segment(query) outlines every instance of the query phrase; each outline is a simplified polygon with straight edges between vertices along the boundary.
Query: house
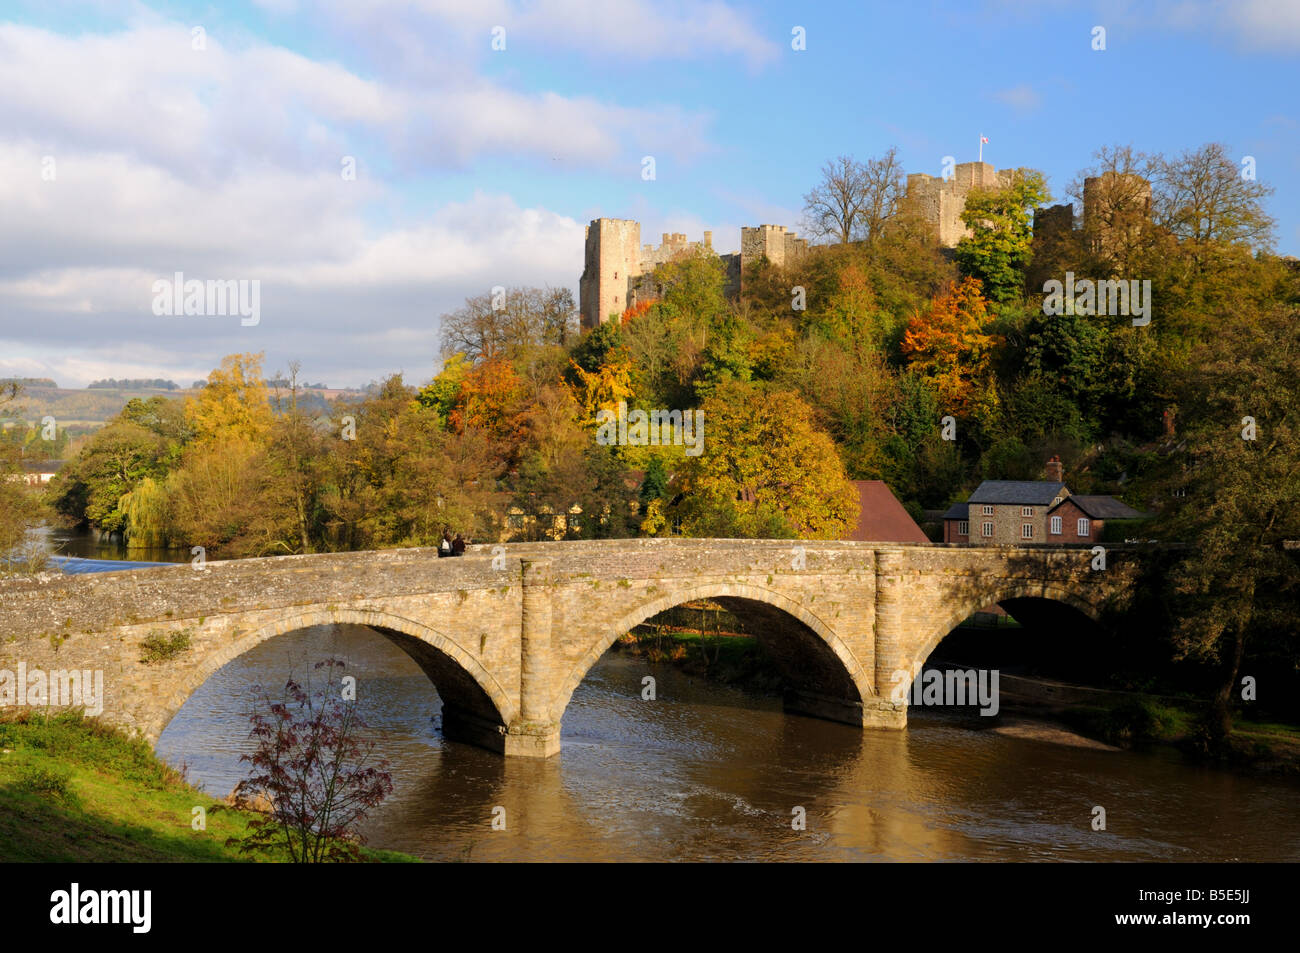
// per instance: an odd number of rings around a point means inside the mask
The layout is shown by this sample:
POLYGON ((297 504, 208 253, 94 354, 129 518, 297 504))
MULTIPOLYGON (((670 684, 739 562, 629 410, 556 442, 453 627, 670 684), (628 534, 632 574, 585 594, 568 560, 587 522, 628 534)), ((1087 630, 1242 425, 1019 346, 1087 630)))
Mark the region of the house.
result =
POLYGON ((1070 492, 1063 481, 983 481, 970 496, 967 502, 956 504, 944 513, 944 542, 989 545, 1004 545, 1045 542, 1046 512, 1067 498, 1070 492))
POLYGON ((880 542, 925 543, 931 542, 894 495, 886 483, 878 480, 853 481, 859 495, 860 511, 857 524, 844 538, 848 540, 880 542))
POLYGON ((1046 481, 983 481, 966 502, 954 504, 944 514, 944 542, 985 545, 1078 544, 1097 541, 1107 520, 1137 518, 1145 515, 1110 496, 1074 496, 1063 480, 1063 468, 1059 457, 1054 457, 1046 463, 1046 481))
POLYGON ((1070 495, 1048 511, 1047 543, 1085 543, 1099 540, 1106 521, 1113 519, 1135 519, 1147 515, 1110 496, 1082 495, 1070 495))

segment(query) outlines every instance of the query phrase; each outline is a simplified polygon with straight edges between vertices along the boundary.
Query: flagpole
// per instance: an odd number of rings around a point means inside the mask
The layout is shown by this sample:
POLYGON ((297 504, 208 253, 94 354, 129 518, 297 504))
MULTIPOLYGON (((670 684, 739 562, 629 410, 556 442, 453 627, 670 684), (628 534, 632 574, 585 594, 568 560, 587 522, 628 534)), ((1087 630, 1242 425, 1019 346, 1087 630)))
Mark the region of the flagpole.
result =
POLYGON ((979 162, 982 163, 982 147, 984 138, 980 132, 979 139, 979 162))

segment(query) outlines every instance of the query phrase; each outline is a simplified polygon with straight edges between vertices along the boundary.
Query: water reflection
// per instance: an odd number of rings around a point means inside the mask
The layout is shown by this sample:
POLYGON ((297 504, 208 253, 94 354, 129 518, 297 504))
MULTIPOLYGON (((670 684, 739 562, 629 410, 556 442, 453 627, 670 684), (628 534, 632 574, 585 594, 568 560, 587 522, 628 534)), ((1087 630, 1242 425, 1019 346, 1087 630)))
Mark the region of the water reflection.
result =
POLYGON ((396 791, 366 826, 370 842, 437 860, 1030 860, 1300 860, 1300 824, 1293 809, 1298 786, 1190 766, 1175 757, 1091 750, 999 735, 986 729, 988 720, 916 711, 906 733, 862 732, 847 726, 783 714, 776 699, 756 697, 625 656, 607 655, 576 691, 564 719, 562 755, 545 761, 506 759, 469 746, 443 741, 438 732, 439 699, 420 669, 387 640, 359 626, 324 626, 273 639, 220 670, 195 694, 162 736, 158 752, 173 763, 189 762, 192 776, 220 797, 244 774, 238 758, 247 749, 247 687, 258 680, 272 685, 329 653, 346 657, 368 722, 382 731, 382 750, 392 763, 396 791), (641 677, 652 672, 657 680, 657 701, 641 700, 641 677), (1107 831, 1091 830, 1093 805, 1107 808, 1107 831), (792 810, 806 809, 807 830, 792 830, 792 810), (506 830, 491 829, 494 807, 505 808, 506 830))

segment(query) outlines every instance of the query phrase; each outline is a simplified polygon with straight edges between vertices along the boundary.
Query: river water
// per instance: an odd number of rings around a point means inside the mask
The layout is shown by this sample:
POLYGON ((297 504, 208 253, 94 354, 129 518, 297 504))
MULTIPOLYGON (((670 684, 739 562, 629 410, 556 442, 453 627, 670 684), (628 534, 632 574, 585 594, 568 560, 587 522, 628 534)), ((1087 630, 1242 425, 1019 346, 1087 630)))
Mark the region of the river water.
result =
POLYGON ((388 761, 396 789, 363 828, 369 843, 435 860, 1244 860, 1300 860, 1300 788, 1289 782, 1241 776, 1185 763, 1175 754, 1094 750, 982 731, 981 719, 914 710, 906 732, 874 732, 783 713, 778 698, 750 695, 618 653, 608 653, 576 691, 563 720, 562 753, 545 761, 510 759, 440 738, 438 694, 415 664, 382 636, 357 626, 323 626, 279 636, 232 662, 204 683, 163 733, 157 751, 216 796, 225 796, 243 775, 249 687, 259 681, 271 688, 328 654, 344 658, 358 681, 358 699, 388 761), (657 678, 656 700, 642 700, 642 677, 657 678), (1092 830, 1095 806, 1105 808, 1106 830, 1092 830), (804 808, 806 830, 793 829, 794 809, 804 808), (495 808, 504 808, 505 830, 492 829, 495 808))
MULTIPOLYGON (((614 652, 606 654, 577 689, 564 716, 561 755, 544 761, 508 759, 471 746, 444 741, 439 731, 440 701, 432 684, 403 652, 369 628, 339 625, 309 628, 270 640, 219 670, 191 697, 160 737, 158 753, 217 798, 226 795, 245 774, 250 690, 257 682, 274 689, 328 655, 343 657, 358 683, 358 702, 394 778, 394 791, 362 829, 369 843, 435 860, 1059 860, 1300 861, 1300 783, 1247 776, 1191 764, 1169 750, 1146 753, 1094 749, 1000 734, 983 718, 913 708, 905 732, 875 732, 784 713, 777 698, 750 694, 614 652), (642 700, 642 678, 649 673, 657 679, 656 700, 642 700), (1095 807, 1105 809, 1105 830, 1093 830, 1095 807), (791 824, 801 807, 806 829, 791 824)), ((89 536, 54 531, 50 542, 66 555, 121 561, 123 550, 89 536)), ((185 552, 132 553, 133 560, 187 561, 185 552)))

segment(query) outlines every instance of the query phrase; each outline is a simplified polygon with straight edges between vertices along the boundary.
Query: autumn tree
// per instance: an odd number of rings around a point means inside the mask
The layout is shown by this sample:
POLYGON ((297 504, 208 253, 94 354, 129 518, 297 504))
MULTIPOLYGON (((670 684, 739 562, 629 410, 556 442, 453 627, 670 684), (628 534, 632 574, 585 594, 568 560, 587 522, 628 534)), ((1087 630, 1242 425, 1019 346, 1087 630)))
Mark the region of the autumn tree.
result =
POLYGON ((207 385, 194 397, 187 398, 185 406, 186 421, 197 442, 235 440, 256 444, 263 442, 270 430, 272 415, 267 388, 262 376, 261 364, 263 355, 259 354, 231 354, 223 358, 221 366, 210 374, 207 385))
POLYGON ((359 824, 393 789, 392 780, 353 698, 348 700, 341 679, 344 661, 330 657, 314 667, 327 673, 322 685, 314 689, 290 677, 278 699, 260 686, 255 687, 250 734, 256 748, 240 758, 250 765, 250 774, 235 787, 238 801, 263 800, 270 811, 250 822, 244 835, 226 841, 244 853, 284 853, 295 863, 345 862, 362 860, 359 824))
POLYGON ((991 371, 991 356, 997 340, 988 330, 990 318, 979 280, 968 277, 934 300, 927 311, 915 314, 907 326, 902 343, 902 352, 909 365, 933 383, 945 413, 969 417, 980 407, 986 408, 997 402, 991 371))
POLYGON ((846 477, 833 441, 814 426, 811 408, 790 391, 765 391, 751 383, 731 382, 720 386, 701 408, 696 425, 703 446, 700 455, 685 455, 672 483, 682 498, 676 509, 686 535, 777 536, 829 539, 840 538, 856 524, 858 506, 856 490, 846 477))

